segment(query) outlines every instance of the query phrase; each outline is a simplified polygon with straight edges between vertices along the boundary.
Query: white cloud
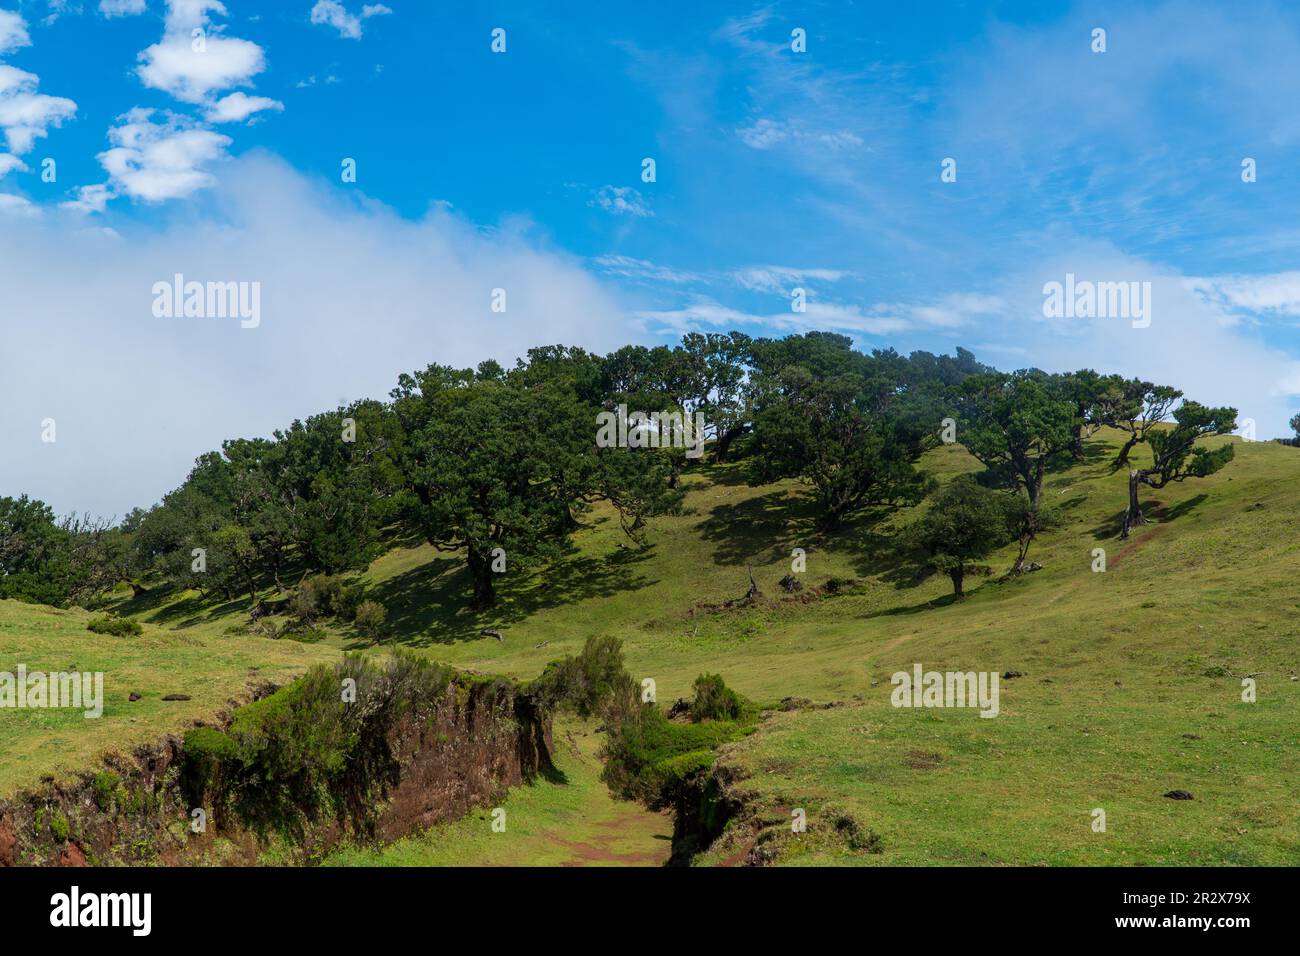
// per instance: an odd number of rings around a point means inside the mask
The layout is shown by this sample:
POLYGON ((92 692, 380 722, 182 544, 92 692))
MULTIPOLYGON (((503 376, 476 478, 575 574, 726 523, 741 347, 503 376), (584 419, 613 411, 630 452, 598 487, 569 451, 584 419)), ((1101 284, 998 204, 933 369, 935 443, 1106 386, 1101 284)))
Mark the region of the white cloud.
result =
POLYGON ((1261 275, 1231 275, 1212 277, 1192 277, 1185 280, 1185 285, 1207 302, 1231 310, 1287 316, 1300 316, 1300 270, 1261 275))
POLYGON ((0 154, 0 178, 2 178, 10 172, 16 169, 26 171, 28 168, 25 163, 16 156, 9 154, 0 154))
POLYGON ((77 199, 61 203, 63 208, 84 213, 95 212, 100 213, 104 212, 108 201, 116 196, 107 184, 88 185, 77 188, 77 199))
POLYGON ((787 141, 797 146, 819 148, 836 151, 863 146, 862 138, 848 130, 806 130, 791 123, 778 123, 766 118, 761 118, 748 127, 742 127, 735 130, 744 144, 754 149, 767 150, 787 141))
POLYGON ((621 255, 602 255, 593 260, 606 274, 634 280, 639 282, 666 283, 677 285, 698 283, 708 281, 708 277, 702 274, 661 266, 649 261, 621 255))
POLYGON ((35 219, 40 217, 40 208, 24 197, 13 194, 0 193, 0 215, 7 217, 13 217, 29 219, 35 219))
POLYGON ((97 157, 109 175, 111 185, 125 195, 152 202, 185 197, 198 190, 212 186, 216 180, 204 167, 226 157, 226 148, 231 142, 229 137, 196 126, 184 117, 168 114, 164 122, 154 122, 152 110, 137 108, 120 118, 125 121, 108 132, 113 147, 97 157))
POLYGON ((107 18, 130 16, 142 14, 146 8, 145 0, 100 0, 98 7, 101 14, 107 18))
MULTIPOLYGON (((50 128, 56 128, 76 114, 77 104, 68 98, 50 96, 37 92, 39 79, 36 75, 6 64, 0 64, 0 126, 4 131, 9 151, 19 155, 29 152, 37 139, 47 136, 50 128)), ((8 11, 0 11, 0 54, 31 44, 22 17, 8 11)))
POLYGON ((266 97, 255 96, 251 97, 241 92, 234 92, 224 97, 208 107, 205 115, 207 120, 214 123, 241 122, 259 111, 269 110, 282 111, 284 108, 283 103, 266 97))
POLYGON ((487 231, 441 209, 416 222, 302 176, 278 160, 255 154, 240 157, 214 189, 220 220, 135 225, 118 237, 49 216, 0 228, 0 287, 6 288, 6 311, 24 319, 6 324, 0 367, 7 405, 0 419, 0 487, 38 495, 62 513, 75 509, 120 516, 135 504, 147 506, 183 480, 195 457, 230 437, 261 435, 348 398, 385 398, 400 374, 436 361, 469 368, 489 356, 508 364, 539 342, 565 342, 603 353, 635 339, 614 289, 593 277, 580 262, 510 228, 487 231), (194 281, 260 281, 261 323, 257 330, 211 319, 158 319, 151 314, 152 286, 180 272, 194 281), (48 416, 58 420, 59 442, 42 446, 36 423, 48 416), (508 312, 491 312, 492 288, 508 289, 508 312), (69 283, 68 262, 94 263, 69 283))
POLYGON ((0 10, 0 55, 7 54, 17 49, 31 45, 31 40, 26 28, 26 23, 22 16, 16 12, 5 10, 0 10))
POLYGON ((236 86, 247 85, 251 78, 265 69, 263 49, 250 41, 213 34, 205 38, 203 52, 196 52, 189 34, 170 34, 140 53, 141 66, 136 71, 145 86, 163 91, 186 103, 201 104, 213 93, 236 86))
POLYGON ((351 39, 361 39, 363 30, 362 21, 375 16, 388 15, 394 11, 382 4, 363 5, 360 16, 349 13, 339 0, 318 0, 312 8, 310 14, 311 23, 317 25, 328 25, 337 30, 341 37, 351 39))
POLYGON ((839 282, 851 275, 841 270, 814 268, 807 269, 769 265, 748 267, 733 271, 728 275, 736 284, 750 291, 785 294, 791 288, 811 280, 832 283, 839 282))
POLYGON ((146 86, 166 92, 182 102, 205 105, 213 93, 239 86, 250 85, 251 78, 266 69, 263 49, 251 41, 225 36, 222 27, 211 25, 210 12, 227 15, 225 6, 216 0, 169 0, 163 38, 140 53, 137 74, 146 86), (196 29, 204 33, 198 38, 191 36, 196 29))
POLYGON ((648 207, 639 191, 631 187, 618 187, 606 184, 596 191, 592 199, 588 204, 617 215, 627 214, 639 217, 653 217, 653 213, 648 207))

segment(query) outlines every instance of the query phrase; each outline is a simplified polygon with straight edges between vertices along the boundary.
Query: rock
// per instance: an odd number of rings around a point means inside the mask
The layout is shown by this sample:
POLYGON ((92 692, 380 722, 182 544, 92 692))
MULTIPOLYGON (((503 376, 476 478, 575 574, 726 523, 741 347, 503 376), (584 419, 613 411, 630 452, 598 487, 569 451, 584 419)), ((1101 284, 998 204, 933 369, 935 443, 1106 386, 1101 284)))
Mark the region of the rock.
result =
POLYGON ((487 628, 480 631, 481 636, 493 637, 499 641, 504 640, 499 630, 487 628))
POLYGON ((544 641, 535 645, 535 649, 540 649, 549 646, 550 641, 544 641))
POLYGON ((1020 671, 1008 670, 1002 676, 1003 679, 1011 679, 1021 677, 1025 675, 1020 671))
POLYGON ((1190 800, 1194 799, 1193 795, 1189 792, 1184 790, 1172 790, 1162 795, 1167 798, 1177 800, 1190 800))
POLYGON ((679 697, 671 706, 668 712, 668 717, 671 719, 676 717, 689 715, 690 709, 690 703, 685 699, 679 697))
POLYGON ((1199 735, 1190 733, 1186 733, 1181 736, 1185 739, 1190 740, 1199 740, 1203 738, 1199 735))
POLYGON ((134 702, 140 700, 142 695, 136 692, 131 692, 129 695, 129 701, 134 702))
POLYGON ((803 584, 792 574, 786 574, 778 583, 786 592, 793 593, 802 590, 803 584))
POLYGON ((161 697, 162 701, 188 701, 192 700, 191 695, 175 694, 172 694, 161 697))

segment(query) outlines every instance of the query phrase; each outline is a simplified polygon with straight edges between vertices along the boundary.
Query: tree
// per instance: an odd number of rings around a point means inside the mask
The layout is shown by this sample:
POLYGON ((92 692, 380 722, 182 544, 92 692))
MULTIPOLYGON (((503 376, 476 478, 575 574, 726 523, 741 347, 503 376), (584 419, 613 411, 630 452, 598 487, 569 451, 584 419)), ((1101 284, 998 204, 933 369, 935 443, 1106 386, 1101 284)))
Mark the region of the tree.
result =
POLYGON ((1017 574, 1023 569, 1029 546, 1043 526, 1041 491, 1048 462, 1074 445, 1075 403, 1062 399, 1045 374, 1037 370, 1022 370, 1011 374, 997 373, 970 375, 958 389, 958 440, 987 467, 989 480, 997 485, 1023 491, 1027 497, 1018 532, 1019 552, 1010 573, 1017 574))
POLYGON ((1072 428, 1071 457, 1077 461, 1083 457, 1083 441, 1109 422, 1107 412, 1110 407, 1108 400, 1113 381, 1100 375, 1092 369, 1082 369, 1077 371, 1053 376, 1053 380, 1062 398, 1073 403, 1075 419, 1072 428))
POLYGON ((1141 484, 1156 489, 1191 478, 1201 478, 1217 472, 1233 459, 1236 450, 1230 442, 1213 449, 1196 446, 1197 440, 1203 436, 1228 434, 1236 428, 1236 409, 1230 407, 1210 408, 1191 401, 1185 401, 1173 414, 1175 425, 1171 428, 1147 431, 1145 439, 1152 451, 1153 462, 1150 468, 1134 468, 1129 474, 1129 503, 1124 518, 1120 538, 1126 538, 1133 526, 1148 522, 1141 510, 1138 493, 1141 484))
POLYGON ((1112 468, 1116 470, 1128 464, 1130 453, 1137 444, 1145 442, 1152 430, 1167 420, 1170 411, 1182 397, 1182 392, 1169 386, 1160 386, 1134 378, 1120 382, 1105 412, 1109 424, 1128 433, 1128 437, 1113 461, 1112 468))
POLYGON ((393 397, 407 434, 403 472, 413 496, 409 519, 437 548, 464 549, 472 583, 472 606, 483 609, 495 603, 494 576, 506 560, 517 566, 530 560, 557 555, 570 529, 569 512, 591 488, 575 487, 575 475, 586 473, 580 458, 595 458, 595 417, 564 388, 524 388, 496 379, 477 379, 473 373, 433 365, 421 373, 402 377, 393 397))
POLYGON ((745 386, 751 343, 750 336, 734 331, 728 334, 691 332, 685 335, 679 348, 686 371, 687 392, 684 403, 688 413, 701 412, 715 441, 713 453, 715 463, 728 460, 733 443, 749 429, 750 410, 745 386))
POLYGON ((68 601, 72 574, 68 558, 68 532, 56 522, 53 511, 43 502, 24 495, 18 498, 0 497, 0 598, 11 598, 28 602, 61 606, 68 601))
POLYGON ((935 498, 926 514, 909 528, 906 537, 913 544, 924 550, 932 567, 950 576, 956 598, 964 597, 963 579, 974 570, 972 564, 1015 538, 1021 517, 1015 501, 1007 492, 993 490, 980 485, 971 476, 959 476, 946 484, 935 498))
POLYGON ((928 487, 928 478, 914 466, 933 438, 922 422, 901 413, 897 390, 887 378, 872 373, 870 360, 860 355, 859 369, 822 379, 802 364, 785 367, 774 377, 767 375, 755 415, 752 480, 759 483, 796 476, 813 485, 818 507, 818 526, 825 531, 836 531, 852 515, 865 507, 910 504, 922 499, 928 487))

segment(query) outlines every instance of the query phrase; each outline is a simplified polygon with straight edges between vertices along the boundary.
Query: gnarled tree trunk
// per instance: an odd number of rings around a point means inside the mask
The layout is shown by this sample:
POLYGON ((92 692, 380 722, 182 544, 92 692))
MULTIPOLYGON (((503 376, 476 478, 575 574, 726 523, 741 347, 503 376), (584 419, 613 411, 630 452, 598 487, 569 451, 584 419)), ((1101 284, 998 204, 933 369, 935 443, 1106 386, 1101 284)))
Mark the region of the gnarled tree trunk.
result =
POLYGON ((1130 470, 1129 479, 1129 503, 1126 511, 1120 536, 1122 538, 1128 538, 1131 527, 1148 523, 1141 510, 1138 494, 1138 488, 1144 481, 1147 473, 1138 469, 1130 470))

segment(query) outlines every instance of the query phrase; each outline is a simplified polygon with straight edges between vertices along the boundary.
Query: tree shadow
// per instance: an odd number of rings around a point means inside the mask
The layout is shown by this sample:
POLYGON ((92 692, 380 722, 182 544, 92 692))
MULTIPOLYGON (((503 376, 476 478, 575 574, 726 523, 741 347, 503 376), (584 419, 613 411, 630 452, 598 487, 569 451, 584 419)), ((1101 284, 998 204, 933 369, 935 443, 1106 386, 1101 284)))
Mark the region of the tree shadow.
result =
MULTIPOLYGON (((1153 519, 1162 524, 1175 521, 1190 514, 1207 499, 1208 495, 1201 493, 1168 508, 1161 499, 1152 498, 1141 502, 1143 514, 1149 519, 1153 519)), ((1122 531, 1124 518, 1127 507, 1091 530, 1094 540, 1104 540, 1117 538, 1122 531)))
POLYGON ((806 548, 820 538, 815 529, 815 503, 805 497, 792 497, 787 491, 774 491, 733 504, 719 504, 709 510, 709 516, 699 526, 703 538, 715 545, 713 560, 718 565, 743 565, 751 563, 767 563, 787 557, 795 546, 806 548))
POLYGON ((605 556, 563 557, 532 574, 499 584, 496 605, 487 609, 470 608, 471 579, 463 559, 455 556, 437 557, 430 562, 372 586, 366 596, 383 604, 387 612, 386 626, 398 636, 388 638, 384 643, 420 647, 482 639, 482 629, 503 627, 523 621, 539 611, 595 598, 606 598, 658 583, 636 570, 636 566, 648 560, 653 552, 653 546, 621 550, 605 556))

